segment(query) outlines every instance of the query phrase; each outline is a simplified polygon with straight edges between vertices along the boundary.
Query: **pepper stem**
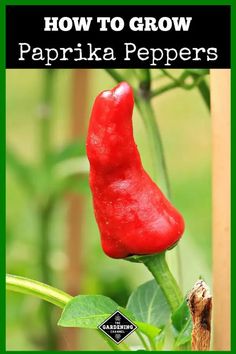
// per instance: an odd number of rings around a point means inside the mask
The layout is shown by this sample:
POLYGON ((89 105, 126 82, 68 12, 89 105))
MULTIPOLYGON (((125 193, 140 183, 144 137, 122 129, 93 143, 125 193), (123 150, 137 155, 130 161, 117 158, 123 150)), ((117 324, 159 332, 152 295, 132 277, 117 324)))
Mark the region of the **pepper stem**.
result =
POLYGON ((167 264, 165 256, 165 252, 161 252, 163 253, 156 254, 152 256, 148 256, 142 259, 143 263, 147 267, 154 277, 156 281, 162 290, 166 298, 166 299, 170 306, 173 313, 180 305, 183 301, 183 296, 181 291, 167 264))
POLYGON ((164 252, 153 255, 147 256, 134 256, 129 258, 130 261, 142 263, 146 266, 153 276, 163 292, 169 305, 173 314, 177 309, 183 302, 183 296, 181 291, 167 264, 165 256, 165 252, 164 252))

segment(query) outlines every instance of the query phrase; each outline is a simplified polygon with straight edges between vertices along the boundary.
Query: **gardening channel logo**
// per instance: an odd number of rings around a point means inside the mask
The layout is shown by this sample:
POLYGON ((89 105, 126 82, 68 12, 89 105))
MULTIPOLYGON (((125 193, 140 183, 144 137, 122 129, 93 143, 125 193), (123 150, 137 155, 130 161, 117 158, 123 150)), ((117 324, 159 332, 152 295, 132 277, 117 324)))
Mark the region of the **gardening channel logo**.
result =
POLYGON ((110 338, 117 344, 119 344, 132 333, 137 329, 137 326, 121 313, 118 311, 116 311, 108 318, 102 323, 97 327, 110 338))

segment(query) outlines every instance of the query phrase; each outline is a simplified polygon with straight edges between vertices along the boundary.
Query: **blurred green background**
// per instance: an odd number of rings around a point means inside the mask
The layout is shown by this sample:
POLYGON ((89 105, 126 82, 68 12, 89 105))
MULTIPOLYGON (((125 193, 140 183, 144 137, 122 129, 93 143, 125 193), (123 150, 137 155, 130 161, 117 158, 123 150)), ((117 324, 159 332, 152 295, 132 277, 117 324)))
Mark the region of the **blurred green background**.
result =
MULTIPOLYGON (((182 268, 182 285, 185 293, 190 289, 200 275, 211 285, 211 124, 209 112, 197 88, 188 91, 178 88, 162 94, 152 100, 163 141, 171 187, 173 204, 183 213, 186 224, 186 232, 179 245, 182 268)), ((79 244, 78 275, 72 279, 80 294, 101 294, 110 296, 124 306, 129 295, 136 286, 151 278, 150 274, 140 265, 118 260, 113 260, 104 255, 101 249, 99 235, 92 209, 91 196, 87 184, 87 174, 77 178, 78 187, 76 193, 82 196, 80 200, 83 206, 82 232, 78 232, 79 244)), ((34 166, 35 183, 41 180, 40 161, 42 119, 50 119, 43 117, 42 111, 46 109, 43 104, 45 85, 45 70, 7 70, 7 145, 10 151, 15 151, 20 159, 30 166, 34 166)), ((28 277, 42 281, 41 258, 40 252, 42 245, 38 207, 35 195, 26 191, 13 167, 9 163, 7 170, 7 272, 28 277)), ((7 292, 7 350, 42 350, 48 348, 47 328, 45 326, 44 304, 33 297, 7 292)), ((67 269, 70 255, 67 246, 69 223, 68 219, 69 199, 71 192, 59 197, 51 214, 49 226, 49 241, 50 253, 47 257, 50 284, 66 291, 69 276, 67 269)), ((51 122, 51 131, 50 142, 54 150, 60 151, 71 139, 74 92, 73 78, 75 74, 75 70, 55 70, 53 74, 51 105, 49 114, 51 122)), ((85 104, 86 127, 94 99, 99 92, 114 86, 114 80, 103 70, 88 70, 86 76, 87 94, 85 104)), ((133 123, 135 138, 146 170, 152 175, 153 169, 151 162, 147 135, 140 117, 135 108, 133 123)), ((78 350, 109 349, 94 331, 86 330, 76 330, 76 346, 78 350)), ((58 310, 50 306, 52 323, 57 331, 57 349, 73 350, 74 341, 70 333, 55 326, 60 314, 58 310)), ((176 249, 168 253, 168 259, 172 270, 177 277, 176 249)), ((82 160, 82 166, 86 170, 88 165, 86 161, 82 160)), ((159 70, 152 70, 153 78, 159 70)), ((172 70, 173 74, 178 75, 179 70, 172 70)), ((79 79, 82 70, 76 72, 79 79)), ((123 73, 129 77, 129 70, 123 73)), ((153 85, 159 85, 158 80, 153 85)))

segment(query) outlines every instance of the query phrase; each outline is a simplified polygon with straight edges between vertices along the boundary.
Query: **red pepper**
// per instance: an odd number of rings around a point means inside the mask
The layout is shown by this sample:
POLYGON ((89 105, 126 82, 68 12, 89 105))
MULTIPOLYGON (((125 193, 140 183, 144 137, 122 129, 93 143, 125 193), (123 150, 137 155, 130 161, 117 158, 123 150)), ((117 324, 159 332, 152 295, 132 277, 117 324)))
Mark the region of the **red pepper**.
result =
POLYGON ((127 83, 122 82, 110 91, 104 91, 96 98, 91 115, 86 145, 88 158, 90 162, 90 185, 92 192, 95 215, 100 232, 103 250, 109 256, 115 258, 122 258, 133 255, 146 255, 162 252, 174 245, 180 238, 184 230, 184 222, 182 217, 166 198, 158 187, 151 179, 143 168, 139 153, 133 137, 132 116, 134 101, 132 89, 127 83))

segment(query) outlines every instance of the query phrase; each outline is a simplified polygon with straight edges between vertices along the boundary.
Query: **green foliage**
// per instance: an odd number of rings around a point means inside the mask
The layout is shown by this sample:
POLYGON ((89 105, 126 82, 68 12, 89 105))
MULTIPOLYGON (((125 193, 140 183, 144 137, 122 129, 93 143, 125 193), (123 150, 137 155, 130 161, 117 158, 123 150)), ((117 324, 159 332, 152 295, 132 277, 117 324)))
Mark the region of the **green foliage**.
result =
POLYGON ((32 193, 34 186, 32 182, 33 178, 33 172, 32 167, 27 164, 23 162, 22 158, 18 156, 16 152, 13 149, 7 148, 6 155, 6 161, 9 168, 15 175, 27 193, 32 193))
POLYGON ((76 157, 86 156, 85 142, 81 139, 80 140, 76 140, 69 143, 68 143, 60 149, 51 154, 51 159, 50 157, 52 164, 54 164, 59 163, 72 158, 78 158, 76 157))
MULTIPOLYGON (((144 334, 152 341, 161 333, 161 329, 150 322, 157 323, 154 320, 154 315, 159 312, 153 312, 157 310, 156 306, 152 307, 149 307, 149 311, 150 315, 146 316, 140 316, 140 312, 136 311, 135 306, 135 295, 131 301, 131 305, 134 311, 135 312, 130 311, 130 308, 124 309, 111 299, 102 295, 79 295, 68 302, 64 309, 60 319, 57 325, 68 327, 75 327, 95 329, 115 311, 119 310, 137 325, 139 330, 144 334)), ((147 301, 149 301, 149 294, 158 304, 156 296, 160 295, 159 291, 152 287, 148 286, 147 301), (154 290, 154 294, 150 295, 152 290, 154 290)), ((142 284, 144 289, 146 284, 142 284)), ((142 305, 138 302, 137 306, 142 305)), ((142 304, 145 306, 148 304, 142 304)))
POLYGON ((181 331, 176 338, 175 343, 175 347, 179 347, 185 344, 190 342, 191 341, 192 323, 191 319, 189 319, 186 323, 182 330, 181 331))
POLYGON ((119 309, 119 305, 109 298, 102 295, 80 295, 73 298, 65 307, 58 323, 58 325, 66 327, 73 327, 90 328, 95 329, 114 312, 119 309))
POLYGON ((184 301, 172 316, 172 323, 174 332, 175 340, 175 346, 180 346, 190 341, 191 339, 192 325, 192 321, 191 316, 188 305, 187 304, 187 300, 185 299, 184 301))
MULTIPOLYGON (((19 277, 9 276, 7 279, 7 289, 37 296, 58 306, 64 308, 60 319, 58 325, 65 327, 75 327, 95 329, 114 312, 118 310, 135 322, 140 332, 147 336, 151 344, 152 348, 161 348, 164 344, 165 334, 158 326, 164 327, 169 323, 170 311, 164 296, 159 287, 154 280, 148 282, 138 287, 131 295, 126 309, 121 307, 110 298, 102 295, 79 295, 73 298, 57 289, 51 288, 44 284, 28 279, 19 277)), ((191 333, 191 327, 189 323, 190 318, 188 308, 185 301, 172 316, 172 323, 175 330, 175 345, 179 346, 189 341, 189 337, 191 333)))
MULTIPOLYGON (((128 303, 127 308, 123 308, 110 298, 102 295, 79 295, 73 298, 69 295, 57 289, 36 281, 29 279, 11 275, 7 275, 6 281, 8 290, 24 293, 38 297, 55 305, 63 309, 61 317, 58 323, 59 326, 68 327, 76 327, 93 329, 97 329, 99 325, 118 309, 121 312, 136 324, 138 328, 139 336, 145 348, 147 347, 141 333, 145 335, 149 340, 152 349, 160 349, 163 347, 165 338, 165 328, 169 323, 170 311, 163 295, 159 287, 154 280, 146 283, 138 287, 132 294, 128 303), (158 328, 158 323, 162 325, 162 329, 158 328)), ((175 346, 180 346, 189 341, 191 332, 190 320, 190 316, 187 305, 185 301, 172 316, 172 323, 175 333, 175 346)))
POLYGON ((209 75, 209 69, 186 69, 186 73, 187 71, 188 73, 196 75, 201 76, 209 75))
POLYGON ((105 320, 113 313, 117 310, 121 312, 125 315, 137 325, 139 330, 150 338, 155 338, 159 334, 161 330, 155 326, 144 321, 140 321, 137 316, 128 309, 128 310, 119 306, 118 304, 108 297, 101 295, 78 295, 68 302, 65 307, 63 311, 60 319, 58 323, 59 326, 68 327, 75 327, 95 329, 105 320))
POLYGON ((165 297, 162 292, 159 286, 154 279, 143 284, 136 289, 131 295, 128 301, 127 308, 130 312, 132 312, 136 319, 142 322, 158 327, 158 328, 163 327, 169 322, 170 316, 170 309, 165 297))
POLYGON ((155 339, 155 350, 159 351, 163 350, 163 349, 165 342, 166 334, 164 329, 155 339))
POLYGON ((138 321, 134 321, 140 331, 148 337, 148 338, 153 339, 154 339, 160 334, 161 330, 161 329, 148 323, 138 321))
POLYGON ((88 178, 89 168, 88 161, 86 155, 85 142, 82 140, 77 140, 71 142, 67 144, 61 149, 52 153, 50 158, 51 164, 51 168, 53 169, 55 181, 54 182, 54 191, 56 196, 60 197, 69 192, 74 192, 80 194, 87 194, 89 191, 88 178))
POLYGON ((80 194, 89 194, 88 176, 89 168, 85 150, 85 143, 82 141, 73 141, 58 151, 54 151, 50 156, 49 163, 46 167, 42 167, 39 163, 37 166, 26 164, 22 158, 18 156, 14 150, 9 148, 7 149, 6 160, 8 166, 30 196, 34 195, 36 200, 40 201, 43 198, 58 198, 69 192, 74 192, 80 194))

